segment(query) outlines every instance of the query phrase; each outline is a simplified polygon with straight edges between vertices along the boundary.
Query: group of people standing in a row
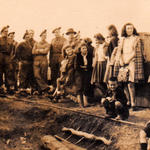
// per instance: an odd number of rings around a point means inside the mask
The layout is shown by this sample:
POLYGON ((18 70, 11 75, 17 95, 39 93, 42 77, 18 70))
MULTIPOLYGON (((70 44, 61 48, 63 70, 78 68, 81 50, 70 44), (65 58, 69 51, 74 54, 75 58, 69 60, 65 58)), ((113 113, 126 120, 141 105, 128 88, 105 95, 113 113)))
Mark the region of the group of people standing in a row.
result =
MULTIPOLYGON (((102 94, 101 97, 106 98, 105 95, 107 88, 107 83, 117 82, 121 67, 129 71, 125 73, 127 80, 123 84, 125 93, 128 100, 128 105, 131 105, 134 111, 136 106, 135 97, 135 83, 138 83, 144 80, 144 73, 143 64, 144 60, 143 53, 143 45, 133 24, 128 23, 123 26, 120 40, 118 37, 118 33, 116 28, 113 24, 108 27, 109 35, 106 39, 100 32, 94 35, 96 46, 92 47, 92 40, 89 38, 81 39, 79 31, 78 33, 72 28, 68 29, 66 33, 69 39, 65 39, 63 34, 62 36, 60 32, 61 28, 56 28, 51 32, 56 36, 49 44, 47 41, 47 30, 45 30, 40 34, 41 40, 38 42, 34 40, 34 30, 27 30, 23 37, 24 41, 18 44, 14 39, 15 32, 8 33, 9 26, 2 28, 0 40, 0 93, 4 95, 4 83, 6 88, 7 93, 11 94, 18 89, 20 93, 25 91, 30 87, 32 95, 36 92, 41 95, 45 93, 49 93, 50 89, 48 83, 48 69, 50 66, 51 72, 51 83, 56 89, 53 94, 53 98, 59 95, 75 91, 79 100, 81 106, 88 106, 88 97, 95 97, 92 92, 94 88, 99 88, 102 94)), ((116 97, 115 89, 110 96, 116 97)), ((106 102, 103 98, 103 105, 106 102)))

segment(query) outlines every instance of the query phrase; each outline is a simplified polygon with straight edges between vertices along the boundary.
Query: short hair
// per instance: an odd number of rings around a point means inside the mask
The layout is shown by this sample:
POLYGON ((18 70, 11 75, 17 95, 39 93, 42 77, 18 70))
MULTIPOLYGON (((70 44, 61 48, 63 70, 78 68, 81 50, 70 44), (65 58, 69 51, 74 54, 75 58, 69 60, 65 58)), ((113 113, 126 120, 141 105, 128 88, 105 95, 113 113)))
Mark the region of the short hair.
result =
POLYGON ((133 34, 136 35, 140 35, 138 34, 136 29, 132 23, 127 23, 123 26, 121 34, 122 37, 127 37, 128 36, 126 32, 126 26, 128 25, 132 25, 133 27, 133 34))
POLYGON ((111 81, 116 82, 114 81, 118 82, 117 77, 110 77, 108 81, 111 81))
POLYGON ((110 25, 108 28, 109 31, 111 31, 111 36, 118 36, 118 32, 116 27, 114 26, 116 25, 110 25))

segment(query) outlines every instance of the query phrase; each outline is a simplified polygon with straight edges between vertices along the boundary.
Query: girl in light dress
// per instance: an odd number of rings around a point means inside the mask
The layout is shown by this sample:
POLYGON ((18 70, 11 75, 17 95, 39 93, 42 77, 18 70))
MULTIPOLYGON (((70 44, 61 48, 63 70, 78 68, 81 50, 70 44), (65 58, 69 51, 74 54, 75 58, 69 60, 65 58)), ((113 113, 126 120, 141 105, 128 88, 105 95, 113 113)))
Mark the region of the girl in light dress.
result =
POLYGON ((91 80, 91 84, 95 85, 96 86, 100 87, 100 88, 104 94, 106 88, 106 84, 104 83, 104 79, 106 68, 107 61, 108 55, 108 45, 105 41, 105 39, 102 34, 99 33, 94 36, 96 43, 95 54, 93 62, 93 70, 91 80))
POLYGON ((117 53, 120 53, 120 66, 123 66, 129 69, 129 75, 128 82, 126 82, 125 90, 127 95, 129 96, 128 105, 131 105, 133 111, 136 110, 135 91, 135 83, 140 83, 138 82, 144 80, 144 74, 143 63, 144 59, 142 51, 142 46, 141 41, 135 28, 132 23, 128 23, 124 25, 122 29, 122 35, 121 33, 122 38, 119 43, 117 53))

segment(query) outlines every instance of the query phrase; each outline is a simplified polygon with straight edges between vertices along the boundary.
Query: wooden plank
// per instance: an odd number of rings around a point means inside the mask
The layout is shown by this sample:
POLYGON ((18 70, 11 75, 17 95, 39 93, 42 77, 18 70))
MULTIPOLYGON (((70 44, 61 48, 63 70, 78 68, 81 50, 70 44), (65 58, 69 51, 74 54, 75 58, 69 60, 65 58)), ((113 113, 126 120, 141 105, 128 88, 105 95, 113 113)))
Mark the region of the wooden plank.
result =
POLYGON ((98 136, 93 135, 95 134, 90 134, 86 132, 75 130, 72 128, 68 128, 64 127, 63 126, 62 131, 69 131, 73 134, 78 136, 83 137, 87 139, 93 140, 96 141, 94 140, 98 141, 102 141, 104 144, 109 145, 110 145, 112 141, 111 140, 107 140, 106 138, 98 136))
POLYGON ((85 150, 87 149, 83 148, 71 143, 68 141, 62 138, 57 135, 55 135, 56 139, 62 140, 61 141, 62 143, 72 150, 85 150))
POLYGON ((56 138, 50 135, 47 135, 43 137, 42 136, 41 140, 44 147, 49 149, 52 150, 72 150, 70 148, 66 147, 67 146, 57 140, 56 138))

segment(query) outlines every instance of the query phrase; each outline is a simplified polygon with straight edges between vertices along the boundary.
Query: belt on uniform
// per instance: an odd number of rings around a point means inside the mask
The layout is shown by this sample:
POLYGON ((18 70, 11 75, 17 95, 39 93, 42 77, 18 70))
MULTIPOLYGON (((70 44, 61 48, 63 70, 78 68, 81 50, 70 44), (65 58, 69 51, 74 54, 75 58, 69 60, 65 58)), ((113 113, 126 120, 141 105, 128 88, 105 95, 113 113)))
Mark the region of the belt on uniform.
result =
POLYGON ((53 52, 53 55, 59 55, 57 54, 61 55, 63 53, 61 52, 53 52))
POLYGON ((32 55, 35 56, 47 56, 47 54, 34 54, 36 55, 32 55))
POLYGON ((8 52, 1 52, 0 50, 0 53, 10 56, 10 53, 8 52))
POLYGON ((21 60, 21 63, 26 63, 24 64, 28 63, 26 64, 30 63, 34 63, 33 62, 32 60, 21 60))

